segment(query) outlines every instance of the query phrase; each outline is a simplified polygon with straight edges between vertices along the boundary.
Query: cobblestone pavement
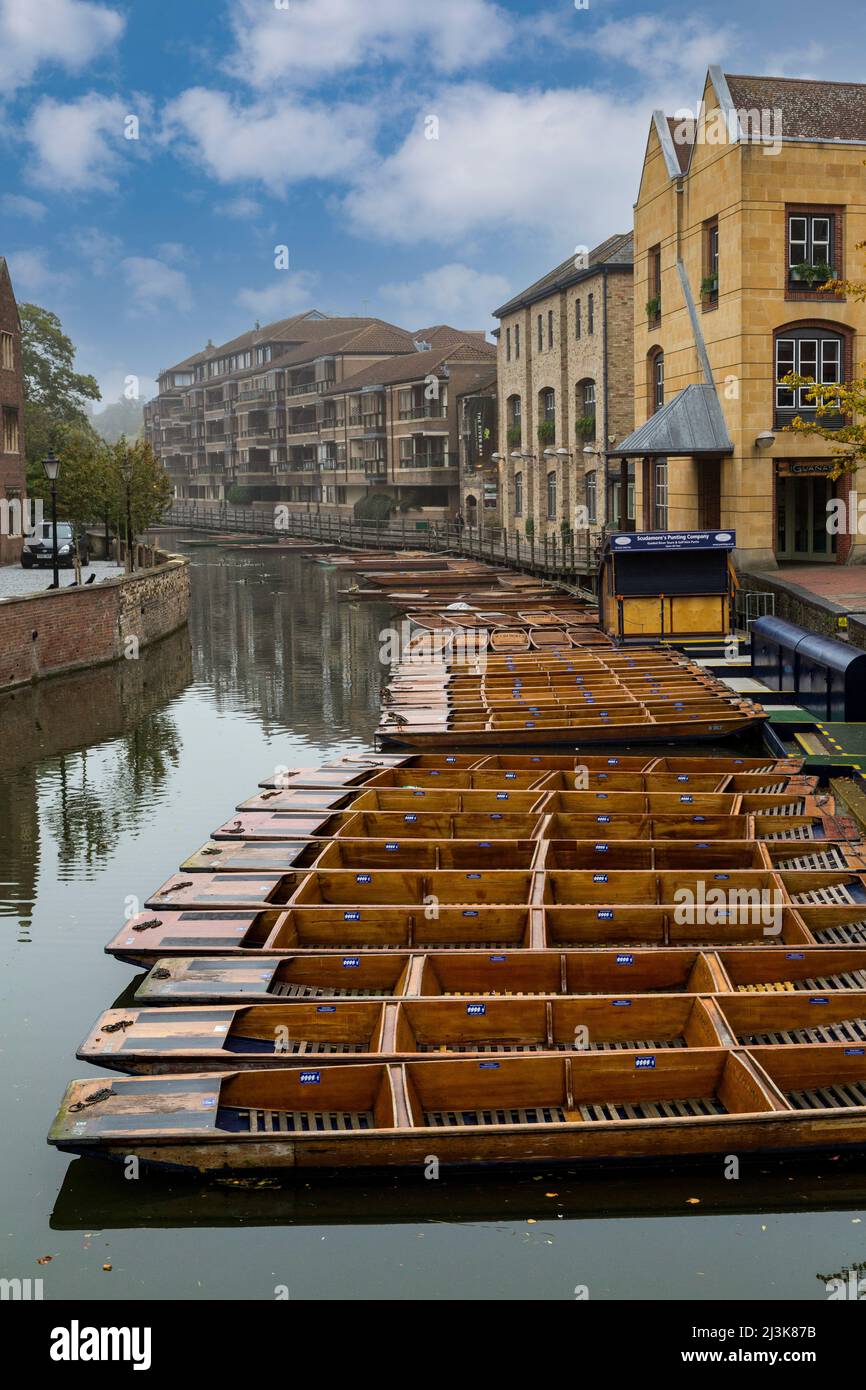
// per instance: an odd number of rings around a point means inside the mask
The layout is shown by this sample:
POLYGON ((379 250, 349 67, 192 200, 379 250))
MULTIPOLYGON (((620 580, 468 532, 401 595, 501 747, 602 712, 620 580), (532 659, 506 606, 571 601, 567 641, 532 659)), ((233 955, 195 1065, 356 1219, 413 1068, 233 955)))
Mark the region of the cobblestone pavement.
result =
MULTIPOLYGON (((43 568, 23 569, 19 564, 0 566, 0 600, 45 591, 52 582, 52 571, 50 566, 43 568)), ((96 574, 94 584, 98 584, 102 579, 122 575, 122 568, 113 563, 100 560, 95 560, 82 571, 82 581, 86 583, 91 574, 96 574)), ((74 570, 60 568, 60 588, 65 588, 74 582, 74 570)))

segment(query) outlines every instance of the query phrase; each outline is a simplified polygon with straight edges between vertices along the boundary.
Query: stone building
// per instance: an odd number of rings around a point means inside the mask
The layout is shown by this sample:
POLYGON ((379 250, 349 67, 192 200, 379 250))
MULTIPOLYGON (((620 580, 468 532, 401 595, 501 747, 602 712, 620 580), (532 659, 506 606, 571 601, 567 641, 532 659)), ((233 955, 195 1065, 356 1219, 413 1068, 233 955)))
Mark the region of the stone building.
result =
POLYGON ((26 463, 24 445, 24 395, 21 352, 21 329, 19 313, 6 260, 0 255, 0 564, 17 562, 20 558, 22 543, 23 507, 26 491, 26 463))
MULTIPOLYGON (((821 439, 786 432, 795 416, 814 417, 804 393, 778 384, 791 371, 826 384, 852 379, 865 354, 866 305, 822 289, 829 277, 864 279, 863 253, 856 246, 866 239, 866 85, 727 75, 713 66, 706 77, 701 104, 690 117, 653 115, 635 214, 634 370, 636 431, 616 452, 634 477, 638 526, 649 529, 727 529, 736 531, 739 564, 770 568, 783 561, 843 561, 851 555, 852 537, 828 532, 827 501, 848 494, 851 478, 832 482, 833 448, 821 439)), ((866 482, 862 470, 855 481, 862 496, 866 482)))
POLYGON ((499 468, 493 456, 498 450, 498 406, 496 365, 476 385, 458 397, 460 492, 460 512, 466 525, 472 527, 498 527, 502 524, 499 468))
POLYGON ((587 507, 591 527, 601 527, 609 514, 619 513, 619 475, 609 477, 608 456, 612 442, 624 438, 633 428, 633 378, 632 237, 627 233, 614 235, 593 250, 578 253, 495 311, 500 323, 498 338, 499 458, 503 524, 509 529, 558 536, 581 522, 577 508, 587 507))

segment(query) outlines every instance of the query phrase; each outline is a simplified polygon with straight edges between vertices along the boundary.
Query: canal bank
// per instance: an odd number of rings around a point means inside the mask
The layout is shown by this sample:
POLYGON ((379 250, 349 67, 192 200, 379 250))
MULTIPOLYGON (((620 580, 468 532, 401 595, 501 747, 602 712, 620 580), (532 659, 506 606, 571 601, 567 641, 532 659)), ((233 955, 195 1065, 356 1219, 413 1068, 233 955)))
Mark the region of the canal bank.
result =
POLYGON ((791 1172, 744 1163, 741 1181, 723 1183, 703 1170, 610 1179, 561 1172, 504 1179, 319 1179, 251 1189, 230 1181, 207 1186, 169 1178, 126 1181, 121 1173, 55 1154, 43 1144, 47 1122, 70 1075, 70 1050, 129 981, 130 971, 103 956, 104 943, 122 921, 128 902, 174 872, 181 852, 206 840, 226 809, 248 795, 252 784, 277 767, 308 766, 369 745, 376 725, 383 677, 377 636, 390 617, 382 607, 336 603, 336 575, 293 557, 267 560, 205 552, 191 560, 192 679, 188 675, 101 743, 85 729, 81 747, 61 751, 22 748, 8 803, 17 819, 3 817, 0 849, 7 879, 3 944, 6 1167, 3 1273, 44 1278, 46 1298, 264 1298, 285 1285, 293 1297, 573 1299, 576 1285, 587 1285, 592 1298, 658 1298, 660 1266, 667 1297, 826 1298, 820 1275, 862 1260, 863 1173, 835 1162, 791 1172))

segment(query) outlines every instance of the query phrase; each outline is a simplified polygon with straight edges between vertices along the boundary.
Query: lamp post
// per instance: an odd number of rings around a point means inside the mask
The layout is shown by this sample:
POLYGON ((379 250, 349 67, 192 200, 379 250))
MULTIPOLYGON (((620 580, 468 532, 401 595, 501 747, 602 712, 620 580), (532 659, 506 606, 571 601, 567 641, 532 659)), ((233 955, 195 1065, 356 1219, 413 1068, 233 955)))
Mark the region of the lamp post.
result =
POLYGON ((121 470, 125 485, 126 501, 126 533, 127 543, 125 567, 128 573, 134 571, 134 559, 132 541, 131 508, 131 484, 133 473, 133 466, 128 448, 124 452, 121 470))
POLYGON ((43 461, 44 472, 50 483, 51 493, 52 551, 53 577, 53 588, 59 588, 58 540, 57 529, 56 485, 60 464, 52 449, 43 461))

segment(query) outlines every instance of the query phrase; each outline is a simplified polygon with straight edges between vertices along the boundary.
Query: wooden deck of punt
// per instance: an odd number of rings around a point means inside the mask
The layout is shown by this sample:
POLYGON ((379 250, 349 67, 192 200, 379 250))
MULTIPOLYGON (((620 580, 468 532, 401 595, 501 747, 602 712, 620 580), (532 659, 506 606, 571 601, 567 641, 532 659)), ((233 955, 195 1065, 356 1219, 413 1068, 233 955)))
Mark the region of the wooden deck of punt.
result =
POLYGON ((677 791, 779 793, 797 788, 806 793, 817 793, 817 778, 794 772, 739 773, 720 768, 694 772, 670 772, 663 768, 629 770, 579 764, 566 770, 535 768, 509 769, 431 768, 387 768, 347 774, 339 769, 329 770, 318 779, 315 770, 291 773, 278 785, 275 777, 259 783, 264 794, 258 799, 269 807, 276 794, 301 790, 329 790, 337 792, 384 787, 392 789, 426 787, 463 790, 532 789, 548 790, 677 791))
MULTIPOLYGON (((529 752, 482 754, 449 754, 387 753, 377 751, 373 753, 347 754, 337 762, 324 765, 324 771, 345 768, 351 776, 357 769, 368 772, 391 768, 401 768, 432 773, 437 769, 460 768, 471 770, 514 770, 540 768, 544 770, 567 771, 584 767, 591 771, 614 769, 622 771, 656 771, 694 773, 710 771, 802 774, 804 763, 802 758, 751 757, 714 755, 701 757, 651 754, 534 754, 529 752)), ((284 785, 293 774, 280 773, 278 783, 272 777, 261 782, 261 786, 284 785)), ((320 769, 311 769, 314 776, 320 769)))
POLYGON ((412 1166, 424 1163, 433 1141, 440 1161, 447 1164, 575 1162, 753 1152, 837 1150, 866 1143, 866 1049, 830 1044, 666 1049, 650 1052, 620 1051, 427 1060, 291 1067, 150 1077, 85 1078, 69 1084, 48 1138, 64 1152, 127 1159, 132 1153, 143 1163, 205 1171, 412 1166))
POLYGON ((866 950, 857 947, 844 949, 809 946, 795 951, 770 946, 712 949, 661 947, 629 949, 585 948, 577 950, 453 951, 417 953, 372 951, 348 957, 325 954, 297 954, 265 959, 184 956, 159 959, 136 991, 135 1004, 147 1006, 279 1002, 289 999, 482 997, 559 997, 579 995, 739 994, 866 990, 866 950))
POLYGON ((305 1056, 322 1065, 379 1060, 397 1062, 453 1054, 469 1056, 622 1051, 652 1053, 671 1048, 845 1044, 860 1049, 866 1041, 866 992, 849 990, 828 993, 702 995, 672 993, 639 995, 409 1000, 386 1002, 341 999, 330 1003, 276 1000, 267 1005, 111 1009, 101 1015, 76 1052, 78 1060, 132 1074, 161 1074, 182 1071, 284 1067, 305 1056))

